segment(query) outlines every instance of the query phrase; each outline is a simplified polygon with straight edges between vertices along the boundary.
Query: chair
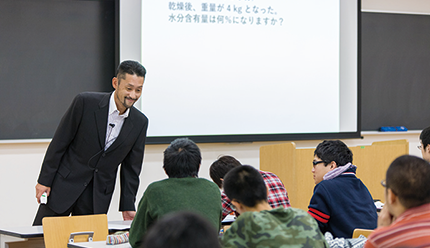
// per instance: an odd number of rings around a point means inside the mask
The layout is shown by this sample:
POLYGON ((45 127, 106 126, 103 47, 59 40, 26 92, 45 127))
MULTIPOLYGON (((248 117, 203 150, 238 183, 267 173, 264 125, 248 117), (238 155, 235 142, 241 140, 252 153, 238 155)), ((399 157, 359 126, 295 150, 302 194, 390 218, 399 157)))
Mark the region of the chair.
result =
POLYGON ((92 241, 105 241, 108 234, 108 229, 107 214, 100 214, 98 215, 84 215, 78 216, 56 217, 46 217, 42 219, 43 230, 44 234, 44 242, 46 248, 62 248, 67 246, 72 233, 82 233, 74 238, 73 241, 86 242, 90 236, 87 232, 94 232, 92 241))
POLYGON ((361 235, 365 236, 366 238, 375 230, 371 229, 363 229, 358 228, 354 229, 352 238, 357 238, 361 235))

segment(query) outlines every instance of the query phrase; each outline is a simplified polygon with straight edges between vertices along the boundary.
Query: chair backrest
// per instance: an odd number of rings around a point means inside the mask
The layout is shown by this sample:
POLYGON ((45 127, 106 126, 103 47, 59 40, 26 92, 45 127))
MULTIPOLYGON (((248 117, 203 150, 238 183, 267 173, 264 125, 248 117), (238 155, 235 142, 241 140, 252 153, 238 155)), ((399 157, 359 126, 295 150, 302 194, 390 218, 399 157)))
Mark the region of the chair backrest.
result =
POLYGON ((375 230, 371 229, 361 229, 357 228, 355 229, 354 230, 352 239, 353 238, 357 238, 361 235, 365 236, 366 238, 375 230))
MULTIPOLYGON (((46 217, 42 219, 44 238, 45 248, 62 248, 67 246, 69 239, 71 233, 82 232, 94 232, 93 241, 103 241, 107 239, 108 231, 107 214, 100 214, 98 215, 84 215, 78 216, 56 217, 46 217)), ((78 242, 83 242, 87 241, 88 235, 84 236, 77 236, 74 240, 78 242)))

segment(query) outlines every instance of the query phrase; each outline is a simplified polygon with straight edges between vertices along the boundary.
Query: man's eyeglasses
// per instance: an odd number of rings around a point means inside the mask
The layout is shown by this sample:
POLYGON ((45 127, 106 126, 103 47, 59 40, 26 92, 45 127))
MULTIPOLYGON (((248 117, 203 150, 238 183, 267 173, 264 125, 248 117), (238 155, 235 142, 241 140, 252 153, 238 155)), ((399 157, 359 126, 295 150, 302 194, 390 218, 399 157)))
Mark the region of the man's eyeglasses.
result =
POLYGON ((231 203, 230 202, 230 207, 233 211, 237 211, 236 210, 235 206, 231 203))
POLYGON ((326 163, 323 161, 312 161, 313 166, 315 166, 320 163, 326 163))
POLYGON ((417 147, 420 151, 422 147, 422 145, 419 145, 417 147))
POLYGON ((390 189, 393 193, 397 195, 396 191, 395 191, 391 188, 387 186, 386 181, 387 180, 382 180, 381 183, 382 186, 387 189, 390 188, 390 189))

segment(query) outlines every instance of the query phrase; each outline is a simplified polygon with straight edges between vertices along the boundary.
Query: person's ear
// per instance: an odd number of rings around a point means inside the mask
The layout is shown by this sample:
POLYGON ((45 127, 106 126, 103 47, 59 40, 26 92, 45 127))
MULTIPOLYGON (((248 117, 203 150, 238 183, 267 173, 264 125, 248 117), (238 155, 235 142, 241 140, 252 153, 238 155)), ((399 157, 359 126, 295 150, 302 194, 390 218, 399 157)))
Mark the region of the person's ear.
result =
POLYGON ((424 149, 426 153, 430 153, 430 146, 428 143, 427 145, 424 149))
POLYGON ((231 202, 235 208, 238 213, 241 214, 245 212, 246 212, 245 207, 241 203, 234 199, 232 199, 231 202))
POLYGON ((117 89, 118 85, 118 78, 117 77, 113 77, 112 80, 112 85, 115 90, 117 89))
POLYGON ((387 201, 392 205, 398 201, 398 198, 396 194, 389 188, 387 190, 387 201))
POLYGON ((221 189, 223 189, 223 182, 224 182, 223 178, 220 178, 220 184, 222 184, 218 187, 221 189))
POLYGON ((335 161, 330 162, 327 166, 330 166, 330 170, 332 170, 338 167, 337 166, 337 165, 335 161))

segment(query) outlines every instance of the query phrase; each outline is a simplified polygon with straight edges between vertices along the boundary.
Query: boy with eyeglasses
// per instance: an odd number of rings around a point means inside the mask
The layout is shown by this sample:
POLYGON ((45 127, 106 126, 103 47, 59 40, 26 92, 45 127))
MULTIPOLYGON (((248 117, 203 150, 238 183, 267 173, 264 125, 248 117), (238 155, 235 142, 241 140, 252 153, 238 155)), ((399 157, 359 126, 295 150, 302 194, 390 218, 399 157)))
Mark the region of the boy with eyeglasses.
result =
POLYGON ((422 158, 428 162, 430 162, 430 127, 426 127, 421 133, 419 139, 420 137, 420 144, 418 147, 422 154, 422 158))
POLYGON ((386 181, 382 184, 385 188, 385 196, 386 202, 378 218, 378 227, 368 238, 364 246, 365 248, 384 247, 430 247, 430 188, 429 184, 430 178, 430 165, 424 160, 414 156, 404 155, 394 160, 389 167, 386 173, 386 181))
POLYGON ((344 238, 351 238, 355 228, 374 229, 377 225, 377 212, 371 195, 366 186, 355 175, 357 167, 352 164, 353 155, 351 151, 342 141, 335 140, 333 141, 325 141, 319 144, 314 152, 313 168, 312 171, 315 184, 314 193, 310 201, 308 208, 308 213, 316 219, 322 233, 329 232, 335 237, 344 238))

